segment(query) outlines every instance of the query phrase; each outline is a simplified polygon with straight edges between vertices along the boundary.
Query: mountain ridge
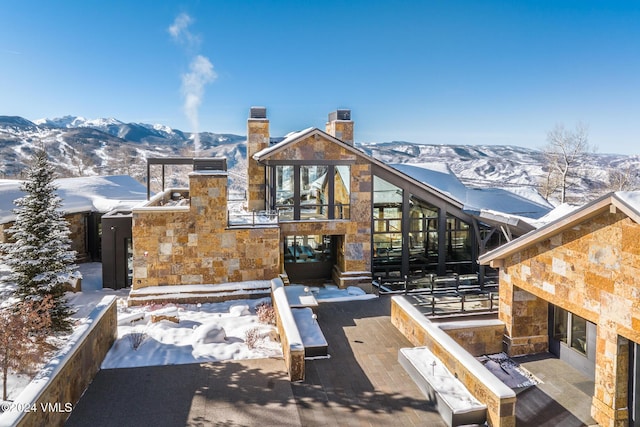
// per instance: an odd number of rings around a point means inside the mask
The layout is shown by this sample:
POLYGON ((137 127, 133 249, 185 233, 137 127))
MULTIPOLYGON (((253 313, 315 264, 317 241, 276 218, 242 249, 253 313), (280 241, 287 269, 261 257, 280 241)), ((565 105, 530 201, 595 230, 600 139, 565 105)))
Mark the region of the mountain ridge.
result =
MULTIPOLYGON (((160 124, 126 123, 115 118, 87 119, 80 116, 67 115, 59 118, 30 120, 17 116, 0 116, 0 155, 4 161, 0 167, 0 177, 19 178, 36 147, 45 147, 60 176, 101 175, 128 174, 141 181, 146 180, 146 158, 151 157, 188 156, 207 156, 226 157, 230 174, 230 189, 243 190, 246 186, 246 136, 231 134, 207 132, 199 133, 202 150, 194 155, 193 146, 194 134, 160 124)), ((383 142, 363 142, 354 144, 367 154, 386 163, 445 163, 465 185, 479 187, 538 187, 547 173, 543 151, 514 145, 421 144, 404 141, 383 142)), ((640 156, 609 154, 585 153, 582 158, 581 175, 572 185, 573 199, 590 199, 610 188, 611 170, 623 170, 634 174, 631 180, 635 186, 640 180, 635 171, 640 170, 640 156)), ((282 137, 272 137, 272 142, 280 141, 282 137)))

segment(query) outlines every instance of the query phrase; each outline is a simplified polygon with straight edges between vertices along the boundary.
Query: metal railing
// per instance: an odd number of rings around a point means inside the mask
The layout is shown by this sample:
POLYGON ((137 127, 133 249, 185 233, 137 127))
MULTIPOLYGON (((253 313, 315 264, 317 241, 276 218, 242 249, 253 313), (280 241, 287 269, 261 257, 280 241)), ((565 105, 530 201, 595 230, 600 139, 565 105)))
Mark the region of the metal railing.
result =
POLYGON ((278 225, 278 215, 277 211, 262 210, 243 213, 245 212, 228 211, 228 226, 249 226, 253 227, 278 225))
POLYGON ((482 313, 492 313, 498 311, 498 283, 492 278, 487 278, 481 284, 477 274, 438 276, 433 273, 422 277, 411 279, 407 276, 400 278, 386 278, 378 277, 373 283, 378 295, 401 294, 406 296, 428 316, 464 315, 482 313))

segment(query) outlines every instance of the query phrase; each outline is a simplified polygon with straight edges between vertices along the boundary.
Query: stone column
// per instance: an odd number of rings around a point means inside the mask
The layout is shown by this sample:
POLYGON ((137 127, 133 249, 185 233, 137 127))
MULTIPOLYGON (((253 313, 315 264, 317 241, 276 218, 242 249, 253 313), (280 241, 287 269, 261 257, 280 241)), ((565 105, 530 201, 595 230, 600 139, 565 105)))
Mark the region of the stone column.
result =
POLYGON ((500 284, 500 306, 499 317, 506 325, 506 332, 503 343, 507 354, 514 356, 538 353, 548 351, 548 302, 528 292, 510 284, 510 276, 501 269, 500 284))
POLYGON ((594 395, 592 400, 591 415, 601 427, 622 427, 628 425, 628 390, 629 368, 629 341, 625 338, 617 335, 616 331, 599 324, 596 346, 595 381, 594 395))
POLYGON ((269 121, 266 117, 266 108, 262 107, 252 107, 247 124, 247 169, 248 191, 247 198, 249 210, 265 210, 266 191, 265 184, 265 166, 260 164, 252 158, 254 154, 268 147, 270 142, 269 127, 269 121))

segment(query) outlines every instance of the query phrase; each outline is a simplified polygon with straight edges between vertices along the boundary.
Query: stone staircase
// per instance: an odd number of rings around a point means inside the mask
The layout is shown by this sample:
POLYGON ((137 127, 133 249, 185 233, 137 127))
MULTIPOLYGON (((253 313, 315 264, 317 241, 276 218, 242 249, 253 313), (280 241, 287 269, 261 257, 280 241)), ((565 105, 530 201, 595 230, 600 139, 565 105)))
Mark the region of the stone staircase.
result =
POLYGON ((257 281, 218 284, 188 285, 172 285, 147 287, 131 290, 129 295, 128 302, 128 306, 135 306, 151 304, 164 304, 168 303, 189 304, 218 302, 241 299, 256 299, 270 296, 270 281, 266 280, 255 280, 257 281))

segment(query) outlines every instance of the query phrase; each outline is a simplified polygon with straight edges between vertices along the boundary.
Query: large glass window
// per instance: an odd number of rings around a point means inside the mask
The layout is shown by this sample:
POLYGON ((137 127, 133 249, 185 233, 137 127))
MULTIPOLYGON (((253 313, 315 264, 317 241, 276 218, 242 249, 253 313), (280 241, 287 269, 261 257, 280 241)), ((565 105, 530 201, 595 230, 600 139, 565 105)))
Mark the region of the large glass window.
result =
POLYGON ((586 319, 583 318, 576 315, 572 314, 571 331, 571 347, 581 353, 586 355, 587 350, 586 327, 586 319))
POLYGON ((585 355, 587 354, 587 320, 554 305, 553 312, 553 339, 563 342, 575 350, 585 355))
POLYGON ((373 211, 374 273, 389 276, 399 276, 402 268, 402 190, 398 187, 376 176, 374 180, 374 206, 373 211))
POLYGON ((285 241, 284 258, 286 263, 301 263, 316 262, 331 261, 331 237, 322 235, 306 235, 302 236, 286 236, 285 241))
POLYGON ((568 335, 567 331, 568 321, 568 317, 569 313, 565 310, 559 307, 554 306, 553 339, 567 343, 567 339, 568 335))
POLYGON ((410 261, 410 269, 412 273, 425 272, 436 272, 438 260, 438 209, 431 205, 411 195, 409 241, 410 261))
POLYGON ((446 259, 447 269, 460 274, 472 272, 472 251, 471 228, 469 224, 451 215, 447 215, 446 242, 446 259))
POLYGON ((300 219, 328 219, 329 200, 328 166, 300 166, 299 172, 300 182, 300 219))
POLYGON ((280 220, 348 219, 350 214, 350 167, 346 165, 278 165, 273 168, 271 196, 276 198, 272 206, 278 211, 280 220))
POLYGON ((334 183, 334 204, 335 208, 334 219, 346 219, 350 218, 350 166, 346 165, 335 166, 334 183))
POLYGON ((293 166, 287 165, 275 167, 275 208, 277 209, 281 216, 287 219, 293 219, 294 191, 294 170, 293 166))

